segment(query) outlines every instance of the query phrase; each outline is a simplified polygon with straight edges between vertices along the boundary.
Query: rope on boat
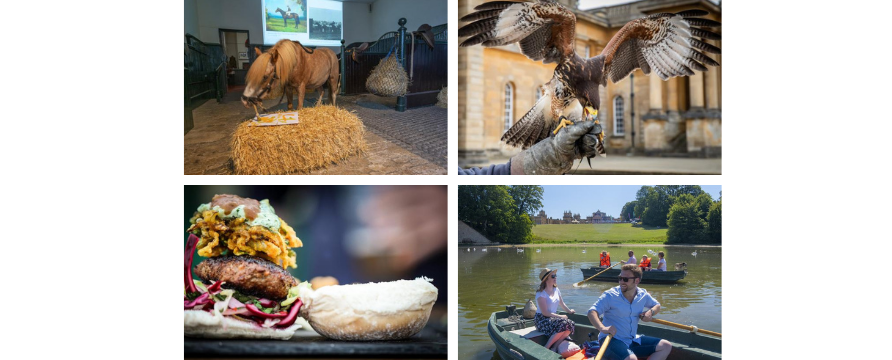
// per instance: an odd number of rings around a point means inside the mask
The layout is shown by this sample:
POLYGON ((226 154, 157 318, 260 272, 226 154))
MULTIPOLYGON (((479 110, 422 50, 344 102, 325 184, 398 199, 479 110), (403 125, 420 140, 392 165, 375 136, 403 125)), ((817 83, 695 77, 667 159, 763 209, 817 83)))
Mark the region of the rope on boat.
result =
POLYGON ((507 320, 513 324, 516 324, 523 325, 524 321, 522 317, 518 315, 515 314, 508 317, 507 320))

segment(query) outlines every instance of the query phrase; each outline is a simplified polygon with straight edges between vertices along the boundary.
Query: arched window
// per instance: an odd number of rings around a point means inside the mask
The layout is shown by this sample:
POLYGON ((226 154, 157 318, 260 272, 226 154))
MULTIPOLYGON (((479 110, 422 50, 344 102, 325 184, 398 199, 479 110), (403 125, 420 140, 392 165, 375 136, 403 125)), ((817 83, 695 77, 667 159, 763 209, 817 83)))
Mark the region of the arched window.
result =
POLYGON ((513 124, 513 107, 514 87, 510 82, 505 84, 505 93, 504 120, 504 131, 507 131, 513 124))
POLYGON ((590 45, 586 45, 585 48, 585 58, 589 58, 590 57, 591 47, 590 45))
POLYGON ((614 123, 614 135, 624 135, 624 102, 622 96, 616 96, 614 99, 614 115, 613 119, 614 123))

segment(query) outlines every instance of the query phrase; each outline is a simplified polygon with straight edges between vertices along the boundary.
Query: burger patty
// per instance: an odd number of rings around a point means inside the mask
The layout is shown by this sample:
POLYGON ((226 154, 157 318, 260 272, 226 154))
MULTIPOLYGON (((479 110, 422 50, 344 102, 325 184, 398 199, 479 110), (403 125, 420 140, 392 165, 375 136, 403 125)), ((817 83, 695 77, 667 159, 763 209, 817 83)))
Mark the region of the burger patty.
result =
POLYGON ((297 281, 286 270, 267 260, 252 256, 225 256, 209 258, 195 267, 195 274, 205 282, 225 281, 223 288, 233 289, 243 294, 274 300, 281 300, 286 298, 290 287, 297 285, 297 281))

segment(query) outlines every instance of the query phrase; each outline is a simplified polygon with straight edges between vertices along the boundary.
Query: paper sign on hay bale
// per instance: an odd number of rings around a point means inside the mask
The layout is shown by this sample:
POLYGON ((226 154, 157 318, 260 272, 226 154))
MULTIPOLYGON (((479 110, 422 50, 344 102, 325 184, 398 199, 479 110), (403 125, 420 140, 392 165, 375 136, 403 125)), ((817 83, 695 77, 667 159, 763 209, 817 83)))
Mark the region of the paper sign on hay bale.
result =
POLYGON ((254 117, 249 125, 252 126, 270 126, 287 125, 298 124, 298 111, 292 111, 290 112, 282 112, 267 114, 260 114, 254 117))
POLYGON ((331 105, 325 105, 309 108, 304 108, 298 111, 299 124, 280 126, 254 126, 255 121, 246 121, 240 124, 233 135, 232 144, 232 157, 235 174, 259 175, 304 173, 336 163, 365 150, 364 134, 365 130, 363 124, 355 114, 331 105))

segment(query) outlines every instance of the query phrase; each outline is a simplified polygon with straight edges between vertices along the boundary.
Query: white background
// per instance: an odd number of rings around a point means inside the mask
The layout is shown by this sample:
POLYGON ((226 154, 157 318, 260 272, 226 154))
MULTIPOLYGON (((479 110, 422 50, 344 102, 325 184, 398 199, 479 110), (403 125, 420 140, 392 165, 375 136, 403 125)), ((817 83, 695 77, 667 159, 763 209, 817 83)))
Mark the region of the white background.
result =
MULTIPOLYGON (((799 357, 852 358, 887 356, 888 289, 889 223, 889 76, 886 65, 887 3, 850 1, 829 6, 807 2, 742 1, 729 3, 723 13, 723 174, 719 176, 579 176, 557 177, 359 176, 184 176, 182 168, 181 105, 183 82, 180 67, 182 8, 179 3, 41 1, 3 3, 0 23, 8 36, 3 93, 4 114, 0 142, 4 155, 3 174, 4 261, 4 358, 180 358, 182 349, 178 298, 182 247, 181 210, 184 184, 448 184, 450 193, 450 240, 456 236, 455 194, 457 184, 719 184, 723 186, 723 285, 723 355, 730 359, 799 357), (66 16, 42 17, 35 15, 38 7, 66 16), (23 32, 31 42, 14 42, 23 32)), ((457 9, 450 3, 450 99, 457 99, 457 9)), ((449 169, 457 168, 457 106, 449 107, 449 169)), ((450 359, 457 359, 457 316, 450 315, 450 359)), ((457 282, 450 277, 450 310, 457 311, 457 282)), ((450 274, 455 274, 456 248, 450 249, 450 274)))

